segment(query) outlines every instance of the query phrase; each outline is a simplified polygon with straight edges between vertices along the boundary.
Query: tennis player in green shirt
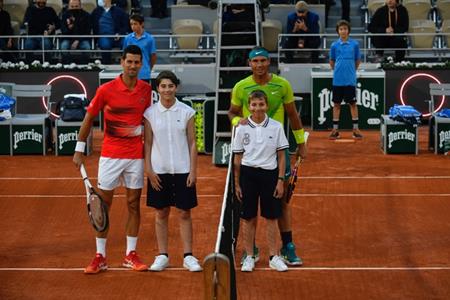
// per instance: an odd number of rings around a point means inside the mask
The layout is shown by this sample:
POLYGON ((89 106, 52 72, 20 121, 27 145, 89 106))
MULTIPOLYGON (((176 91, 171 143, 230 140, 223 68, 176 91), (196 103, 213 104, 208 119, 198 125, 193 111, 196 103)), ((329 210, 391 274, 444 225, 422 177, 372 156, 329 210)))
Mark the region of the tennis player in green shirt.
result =
MULTIPOLYGON (((297 144, 296 157, 300 156, 302 159, 306 158, 306 149, 303 126, 294 103, 294 96, 291 85, 286 79, 275 74, 269 73, 270 60, 268 51, 265 48, 257 46, 250 51, 249 56, 249 64, 252 70, 252 74, 238 82, 233 88, 230 107, 228 115, 233 126, 247 123, 247 118, 250 114, 248 100, 250 94, 255 90, 261 90, 265 92, 268 98, 268 104, 269 108, 266 114, 271 118, 284 124, 284 120, 285 112, 289 119, 291 128, 297 144)), ((282 201, 282 216, 278 222, 283 245, 280 253, 288 265, 302 265, 302 259, 296 255, 295 245, 292 240, 291 211, 290 205, 286 201, 282 201)), ((286 168, 285 181, 289 177, 290 171, 290 161, 288 151, 286 149, 286 168)), ((255 261, 259 260, 259 252, 255 245, 255 261)))

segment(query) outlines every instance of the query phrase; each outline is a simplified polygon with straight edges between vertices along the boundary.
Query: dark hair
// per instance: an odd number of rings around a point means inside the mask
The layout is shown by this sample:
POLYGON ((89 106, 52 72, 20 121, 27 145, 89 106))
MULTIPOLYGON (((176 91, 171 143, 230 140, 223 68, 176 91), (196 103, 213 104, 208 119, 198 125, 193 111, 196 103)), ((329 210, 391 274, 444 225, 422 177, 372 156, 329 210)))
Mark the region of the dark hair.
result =
POLYGON ((171 81, 177 86, 180 84, 180 80, 177 77, 172 71, 165 70, 160 72, 156 79, 156 86, 159 86, 161 82, 163 79, 167 79, 171 81))
POLYGON ((132 20, 138 22, 140 24, 144 23, 144 17, 142 15, 138 14, 134 14, 130 16, 130 20, 132 20))
POLYGON ((250 101, 255 98, 262 99, 264 99, 267 105, 268 103, 267 96, 265 92, 261 90, 255 90, 250 93, 248 101, 249 101, 250 104, 250 101))
POLYGON ((140 55, 142 61, 142 51, 139 46, 135 45, 129 45, 123 50, 122 55, 122 59, 125 59, 127 54, 140 55))
POLYGON ((337 22, 336 27, 336 31, 338 34, 339 30, 338 31, 339 27, 343 26, 347 26, 349 33, 351 32, 351 27, 350 23, 346 20, 341 20, 337 22))

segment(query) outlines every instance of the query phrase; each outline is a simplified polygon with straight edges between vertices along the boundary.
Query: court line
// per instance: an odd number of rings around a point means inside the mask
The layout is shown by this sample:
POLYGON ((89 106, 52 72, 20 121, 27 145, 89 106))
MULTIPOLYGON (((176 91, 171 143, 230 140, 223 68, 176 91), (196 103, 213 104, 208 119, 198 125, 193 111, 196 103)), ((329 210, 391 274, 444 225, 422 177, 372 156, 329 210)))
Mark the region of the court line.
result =
MULTIPOLYGON (((353 193, 355 194, 347 193, 312 193, 308 194, 304 193, 298 194, 297 193, 293 196, 300 197, 426 197, 449 197, 450 193, 402 193, 398 194, 388 193, 353 193)), ((10 195, 5 194, 5 195, 0 194, 0 196, 8 198, 81 198, 87 196, 83 194, 77 195, 30 195, 32 194, 27 195, 13 194, 15 195, 8 194, 10 195)), ((224 195, 218 194, 198 194, 197 197, 221 197, 224 195)), ((121 198, 127 196, 124 194, 120 194, 118 195, 114 195, 115 198, 121 198)), ((144 194, 141 198, 145 198, 144 194)))
MULTIPOLYGON (((289 272, 294 271, 443 271, 450 271, 450 266, 434 266, 412 267, 373 267, 367 266, 369 267, 295 267, 289 268, 289 272)), ((38 267, 32 268, 16 268, 13 267, 9 268, 0 268, 0 271, 78 271, 83 271, 85 268, 42 268, 38 267)), ((116 267, 114 268, 108 268, 108 271, 121 271, 132 272, 133 270, 126 268, 116 267)), ((170 267, 165 269, 169 271, 188 271, 184 268, 178 267, 170 267)), ((264 271, 274 271, 270 268, 255 268, 255 270, 264 271)), ((239 268, 236 268, 236 271, 239 271, 239 268)))
MULTIPOLYGON (((7 198, 83 198, 87 196, 85 194, 75 195, 31 195, 33 194, 27 195, 18 195, 20 194, 14 195, 6 195, 0 194, 0 196, 7 198)), ((201 194, 197 194, 197 197, 203 198, 210 197, 221 197, 224 195, 216 194, 207 194, 203 195, 201 194)), ((123 194, 117 194, 119 195, 114 195, 114 198, 123 198, 127 195, 123 194)), ((146 198, 146 195, 142 195, 141 198, 146 198)))
MULTIPOLYGON (((0 177, 0 180, 78 180, 82 181, 81 177, 0 177)), ((202 180, 208 180, 215 179, 219 178, 216 176, 200 176, 196 178, 202 180)), ((90 179, 97 180, 97 177, 89 177, 90 179)))
MULTIPOLYGON (((450 176, 300 176, 299 179, 301 180, 306 179, 304 180, 331 179, 374 179, 372 180, 381 179, 440 179, 450 179, 450 176)), ((0 180, 80 180, 80 177, 0 177, 0 180)), ((217 179, 217 176, 201 176, 196 179, 206 180, 217 179)), ((97 179, 97 177, 92 177, 92 179, 97 179)))

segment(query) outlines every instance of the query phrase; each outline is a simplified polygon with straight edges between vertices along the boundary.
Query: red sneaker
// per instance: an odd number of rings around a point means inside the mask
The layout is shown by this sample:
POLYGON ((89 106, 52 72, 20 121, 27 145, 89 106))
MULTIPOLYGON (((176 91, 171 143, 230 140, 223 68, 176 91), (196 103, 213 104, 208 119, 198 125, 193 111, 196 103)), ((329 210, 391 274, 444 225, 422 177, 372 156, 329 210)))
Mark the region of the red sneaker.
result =
POLYGON ((100 271, 104 271, 108 269, 107 265, 106 260, 101 253, 96 253, 96 255, 92 262, 85 268, 84 273, 87 274, 96 274, 100 272, 100 271))
POLYGON ((123 264, 124 267, 130 268, 136 271, 146 271, 148 268, 149 267, 145 264, 141 262, 136 252, 137 251, 131 251, 125 258, 123 264))

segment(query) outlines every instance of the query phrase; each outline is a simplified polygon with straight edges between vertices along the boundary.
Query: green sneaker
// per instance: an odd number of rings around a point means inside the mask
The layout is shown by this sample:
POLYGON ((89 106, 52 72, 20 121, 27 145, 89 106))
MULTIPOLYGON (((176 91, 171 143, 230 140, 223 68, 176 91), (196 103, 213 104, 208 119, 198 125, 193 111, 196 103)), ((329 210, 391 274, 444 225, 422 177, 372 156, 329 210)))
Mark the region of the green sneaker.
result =
MULTIPOLYGON (((254 247, 254 261, 255 263, 259 261, 260 258, 259 249, 255 244, 254 247)), ((246 257, 247 257, 247 255, 246 251, 244 251, 241 258, 240 264, 243 265, 244 262, 246 257)))
POLYGON ((286 264, 287 263, 289 265, 294 265, 301 266, 303 263, 302 259, 296 255, 295 249, 296 249, 294 244, 291 242, 286 245, 286 247, 281 247, 280 253, 286 264))

